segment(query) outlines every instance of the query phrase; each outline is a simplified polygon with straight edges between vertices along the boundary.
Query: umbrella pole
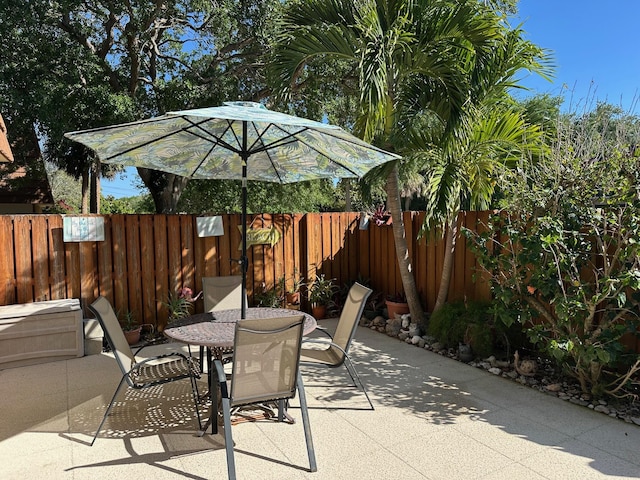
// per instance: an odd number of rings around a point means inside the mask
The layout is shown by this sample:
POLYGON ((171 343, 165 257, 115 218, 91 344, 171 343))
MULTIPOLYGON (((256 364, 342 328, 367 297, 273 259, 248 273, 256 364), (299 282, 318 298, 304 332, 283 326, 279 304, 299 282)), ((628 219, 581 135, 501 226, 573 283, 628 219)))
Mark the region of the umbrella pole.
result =
POLYGON ((246 312, 247 304, 246 306, 247 297, 246 292, 247 288, 246 284, 247 278, 248 263, 247 250, 247 242, 246 237, 247 233, 246 220, 246 204, 247 198, 246 175, 246 165, 243 165, 242 196, 242 213, 241 217, 242 227, 242 255, 240 261, 242 276, 242 288, 241 311, 241 319, 246 319, 246 312))
POLYGON ((241 263, 242 279, 241 317, 241 319, 246 319, 247 300, 246 287, 248 263, 247 250, 247 228, 246 224, 247 196, 247 163, 249 155, 247 151, 247 124, 246 120, 243 124, 243 147, 241 155, 242 163, 242 191, 241 195, 242 207, 242 213, 241 217, 242 227, 242 254, 240 262, 241 263))

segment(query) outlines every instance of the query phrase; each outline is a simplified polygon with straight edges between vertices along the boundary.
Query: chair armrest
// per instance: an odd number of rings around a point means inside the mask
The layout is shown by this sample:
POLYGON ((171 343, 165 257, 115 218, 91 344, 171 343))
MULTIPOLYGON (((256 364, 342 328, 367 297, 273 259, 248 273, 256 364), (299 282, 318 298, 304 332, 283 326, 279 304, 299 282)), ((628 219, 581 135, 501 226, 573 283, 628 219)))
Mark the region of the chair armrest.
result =
POLYGON ((149 346, 153 345, 153 343, 145 343, 136 349, 134 353, 133 351, 134 357, 138 355, 138 353, 144 349, 145 348, 149 346))
POLYGON ((308 343, 312 343, 322 345, 327 345, 330 347, 334 347, 341 351, 344 355, 348 357, 347 353, 343 348, 336 344, 331 341, 326 340, 322 339, 303 339, 302 344, 308 343))
MULTIPOLYGON (((332 335, 329 332, 326 327, 318 325, 317 325, 314 331, 315 332, 319 332, 325 335, 330 339, 333 339, 332 335)), ((305 336, 303 340, 303 341, 308 338, 310 338, 305 336)))
MULTIPOLYGON (((131 368, 126 374, 129 374, 136 368, 144 365, 152 361, 159 360, 166 358, 176 357, 180 358, 184 360, 189 364, 194 361, 190 357, 180 352, 171 352, 173 353, 168 353, 155 356, 144 359, 141 361, 137 361, 133 364, 131 368)), ((195 368, 197 366, 193 365, 191 366, 195 368)), ((199 379, 199 373, 198 376, 199 379)))

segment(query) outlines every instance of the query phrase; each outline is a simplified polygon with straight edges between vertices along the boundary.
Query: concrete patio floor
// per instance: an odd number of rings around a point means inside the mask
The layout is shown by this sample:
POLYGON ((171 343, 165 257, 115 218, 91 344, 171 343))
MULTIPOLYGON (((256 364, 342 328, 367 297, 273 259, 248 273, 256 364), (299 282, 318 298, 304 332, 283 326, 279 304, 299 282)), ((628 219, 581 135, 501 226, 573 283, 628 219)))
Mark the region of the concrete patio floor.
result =
MULTIPOLYGON (((237 471, 239 479, 516 479, 587 479, 640 478, 640 428, 572 404, 359 326, 352 349, 354 361, 375 405, 375 411, 367 410, 368 404, 360 392, 349 388, 326 388, 326 383, 347 383, 345 369, 331 371, 303 370, 310 407, 310 418, 319 471, 309 474, 301 421, 293 425, 268 422, 244 423, 233 427, 237 471)), ((127 392, 119 397, 128 401, 116 406, 94 447, 88 445, 119 379, 118 368, 109 353, 0 371, 0 479, 42 479, 203 479, 226 478, 226 458, 221 435, 197 437, 188 381, 166 385, 162 392, 127 392)), ((299 418, 299 411, 293 408, 292 415, 299 418)))

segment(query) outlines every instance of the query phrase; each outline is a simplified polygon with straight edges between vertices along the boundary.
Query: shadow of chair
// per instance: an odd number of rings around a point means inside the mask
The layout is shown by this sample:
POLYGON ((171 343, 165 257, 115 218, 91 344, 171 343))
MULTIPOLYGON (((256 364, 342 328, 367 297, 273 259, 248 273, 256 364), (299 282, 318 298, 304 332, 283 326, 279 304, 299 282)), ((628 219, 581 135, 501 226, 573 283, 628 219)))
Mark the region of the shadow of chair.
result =
POLYGON ((324 368, 337 368, 344 364, 350 376, 354 386, 363 392, 372 410, 374 407, 362 382, 348 354, 358 323, 362 316, 366 301, 372 290, 356 282, 350 289, 333 336, 322 327, 316 329, 325 334, 329 339, 317 338, 305 338, 302 345, 315 344, 319 346, 326 346, 326 348, 301 348, 301 365, 324 368))
POLYGON ((88 307, 95 315, 103 329, 105 337, 113 353, 118 366, 122 372, 122 376, 91 443, 93 445, 108 416, 121 389, 125 384, 134 389, 139 390, 189 378, 191 382, 195 411, 198 422, 198 427, 202 429, 198 407, 198 401, 199 395, 197 386, 198 366, 190 357, 179 352, 166 353, 137 361, 136 356, 145 346, 133 353, 125 337, 115 313, 109 301, 104 297, 100 296, 88 307))
MULTIPOLYGON (((311 434, 305 393, 299 370, 300 354, 304 317, 296 315, 266 320, 240 320, 236 326, 230 381, 228 383, 223 364, 218 358, 214 362, 220 388, 228 472, 229 480, 236 477, 232 434, 231 409, 249 405, 277 403, 277 420, 282 423, 286 414, 285 409, 288 401, 298 393, 311 473, 317 471, 314 448, 311 434)), ((216 432, 218 412, 217 389, 212 389, 213 424, 216 432)))

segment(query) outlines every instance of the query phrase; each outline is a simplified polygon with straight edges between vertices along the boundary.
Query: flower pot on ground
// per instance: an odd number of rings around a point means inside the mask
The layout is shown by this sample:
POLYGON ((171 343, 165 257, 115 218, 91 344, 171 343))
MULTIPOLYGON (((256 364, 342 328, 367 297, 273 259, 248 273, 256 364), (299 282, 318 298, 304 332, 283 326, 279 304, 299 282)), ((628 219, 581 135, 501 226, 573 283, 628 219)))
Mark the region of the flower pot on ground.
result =
POLYGON ((129 345, 134 345, 138 343, 140 341, 141 335, 142 326, 141 325, 136 328, 131 330, 125 330, 124 332, 125 338, 126 338, 129 345))
POLYGON ((285 306, 292 305, 296 306, 300 304, 300 289, 305 285, 303 277, 299 276, 297 270, 295 270, 289 281, 283 276, 279 281, 280 288, 284 295, 286 302, 285 306))
POLYGON ((325 318, 327 307, 333 302, 333 297, 337 290, 337 286, 333 283, 333 279, 327 279, 324 274, 319 274, 309 288, 309 300, 311 304, 313 316, 317 319, 325 318))
POLYGON ((286 297, 287 304, 292 305, 298 305, 300 302, 300 293, 301 292, 298 291, 294 292, 287 292, 286 297))
POLYGON ((391 319, 409 313, 409 307, 406 298, 403 293, 401 293, 394 295, 389 295, 386 300, 386 304, 388 316, 391 319))
POLYGON ((312 309, 312 314, 315 319, 318 320, 324 319, 326 316, 327 306, 325 305, 316 305, 311 307, 312 309))

